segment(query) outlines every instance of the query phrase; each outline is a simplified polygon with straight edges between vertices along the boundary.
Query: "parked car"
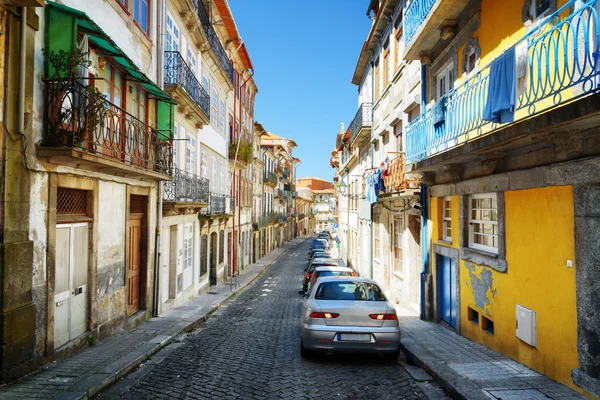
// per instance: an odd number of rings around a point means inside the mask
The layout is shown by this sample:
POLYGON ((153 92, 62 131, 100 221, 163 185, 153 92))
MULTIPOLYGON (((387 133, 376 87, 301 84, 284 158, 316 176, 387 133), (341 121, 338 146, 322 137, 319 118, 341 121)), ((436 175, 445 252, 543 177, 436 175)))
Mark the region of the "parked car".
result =
POLYGON ((374 281, 356 277, 336 277, 325 277, 318 280, 305 295, 302 308, 301 327, 301 357, 309 357, 314 351, 347 352, 368 352, 385 354, 391 359, 396 359, 400 353, 400 331, 397 314, 392 304, 387 300, 379 287, 374 281))
POLYGON ((330 276, 356 276, 355 272, 351 268, 336 266, 319 266, 314 269, 308 287, 310 288, 318 279, 330 276))
POLYGON ((326 240, 322 239, 315 239, 311 242, 311 246, 310 249, 312 250, 316 248, 324 249, 328 249, 328 244, 326 240))
POLYGON ((315 268, 321 266, 339 266, 338 262, 330 258, 314 258, 309 264, 306 271, 303 283, 303 290, 307 292, 309 282, 312 276, 312 274, 315 268))
POLYGON ((309 257, 309 261, 313 258, 320 255, 320 256, 324 256, 329 257, 330 255, 330 254, 327 250, 320 248, 316 249, 311 250, 309 257))

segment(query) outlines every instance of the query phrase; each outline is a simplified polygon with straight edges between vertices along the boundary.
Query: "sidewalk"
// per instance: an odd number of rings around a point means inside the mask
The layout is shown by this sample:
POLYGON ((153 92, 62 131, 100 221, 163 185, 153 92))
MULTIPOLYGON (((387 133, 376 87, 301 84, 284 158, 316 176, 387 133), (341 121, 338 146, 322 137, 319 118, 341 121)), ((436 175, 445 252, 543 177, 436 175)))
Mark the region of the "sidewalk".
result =
POLYGON ((561 399, 587 399, 586 397, 559 383, 503 355, 459 335, 440 324, 420 320, 419 317, 404 309, 399 308, 398 312, 402 334, 401 345, 409 360, 422 367, 455 399, 479 399, 483 400, 498 399, 506 400, 561 399))
POLYGON ((103 389, 117 381, 174 340, 176 336, 183 332, 188 331, 206 320, 216 310, 252 282, 268 267, 272 264, 291 246, 301 242, 304 238, 297 238, 280 247, 250 266, 240 274, 237 289, 227 284, 220 285, 180 306, 172 309, 155 318, 150 319, 136 327, 119 333, 71 356, 46 365, 40 370, 12 384, 0 387, 0 399, 14 399, 35 398, 68 400, 92 397, 103 389))

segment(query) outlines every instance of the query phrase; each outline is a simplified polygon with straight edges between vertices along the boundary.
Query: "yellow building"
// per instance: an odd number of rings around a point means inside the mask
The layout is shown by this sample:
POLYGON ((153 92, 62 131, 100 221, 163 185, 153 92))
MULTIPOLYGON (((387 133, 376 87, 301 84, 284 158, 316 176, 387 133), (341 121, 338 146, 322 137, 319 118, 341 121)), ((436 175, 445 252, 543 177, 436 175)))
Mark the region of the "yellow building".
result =
MULTIPOLYGON (((459 333, 589 396, 600 396, 600 316, 596 299, 600 294, 598 258, 600 195, 598 114, 600 110, 598 90, 599 6, 596 1, 536 0, 412 0, 403 12, 404 59, 422 61, 422 113, 404 128, 406 171, 421 174, 426 201, 422 210, 428 221, 422 232, 428 238, 425 256, 423 317, 449 324, 459 333)), ((375 7, 378 19, 383 13, 375 7)))

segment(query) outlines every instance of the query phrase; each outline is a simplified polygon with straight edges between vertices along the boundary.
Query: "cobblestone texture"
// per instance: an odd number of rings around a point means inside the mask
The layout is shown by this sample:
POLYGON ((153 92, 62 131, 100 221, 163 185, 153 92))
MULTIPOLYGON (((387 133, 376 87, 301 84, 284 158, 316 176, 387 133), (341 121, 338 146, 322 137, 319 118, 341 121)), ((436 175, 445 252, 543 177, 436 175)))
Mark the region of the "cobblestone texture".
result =
POLYGON ((218 398, 269 399, 309 399, 313 398, 358 399, 427 399, 420 387, 404 368, 402 361, 387 362, 375 356, 335 355, 306 360, 299 357, 301 298, 297 293, 300 288, 308 245, 307 241, 290 249, 251 286, 212 316, 202 328, 190 334, 181 345, 121 395, 126 399, 162 398, 214 399, 218 398))

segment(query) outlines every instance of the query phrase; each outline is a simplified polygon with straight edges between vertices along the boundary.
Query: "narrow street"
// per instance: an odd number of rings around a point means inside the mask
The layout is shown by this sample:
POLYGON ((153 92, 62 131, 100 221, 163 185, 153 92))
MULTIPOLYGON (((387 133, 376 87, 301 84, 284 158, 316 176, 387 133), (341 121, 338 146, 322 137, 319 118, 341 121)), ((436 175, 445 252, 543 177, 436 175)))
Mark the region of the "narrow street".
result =
POLYGON ((301 278, 309 242, 304 241, 290 249, 246 290, 211 316, 204 326, 188 335, 185 339, 168 347, 165 352, 175 349, 161 361, 161 352, 156 355, 160 362, 152 367, 153 360, 99 397, 112 398, 121 397, 129 399, 150 398, 240 398, 249 399, 284 398, 389 399, 427 399, 420 385, 431 385, 427 383, 417 383, 406 370, 403 357, 397 362, 387 362, 377 357, 350 355, 335 355, 306 360, 301 358, 299 348, 301 297, 296 293, 301 286, 301 278))

